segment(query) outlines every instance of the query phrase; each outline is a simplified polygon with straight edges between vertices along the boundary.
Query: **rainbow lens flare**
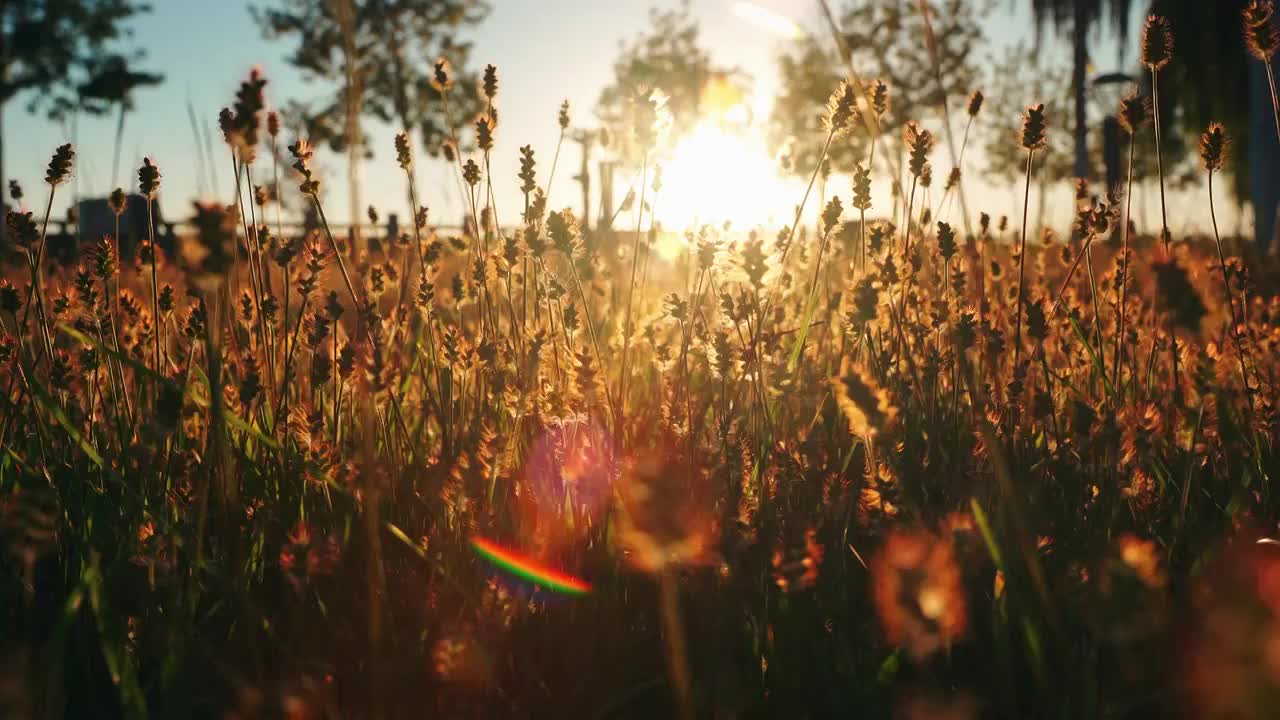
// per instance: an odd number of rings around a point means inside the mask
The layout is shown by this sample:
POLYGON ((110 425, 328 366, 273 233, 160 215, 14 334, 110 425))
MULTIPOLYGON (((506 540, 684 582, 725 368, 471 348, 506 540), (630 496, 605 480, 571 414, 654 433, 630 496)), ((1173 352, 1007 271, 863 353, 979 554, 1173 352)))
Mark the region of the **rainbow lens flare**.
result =
POLYGON ((500 568, 517 576, 554 592, 576 596, 584 595, 591 591, 590 584, 569 574, 558 571, 541 564, 536 561, 483 538, 476 537, 471 540, 471 544, 478 554, 500 568))

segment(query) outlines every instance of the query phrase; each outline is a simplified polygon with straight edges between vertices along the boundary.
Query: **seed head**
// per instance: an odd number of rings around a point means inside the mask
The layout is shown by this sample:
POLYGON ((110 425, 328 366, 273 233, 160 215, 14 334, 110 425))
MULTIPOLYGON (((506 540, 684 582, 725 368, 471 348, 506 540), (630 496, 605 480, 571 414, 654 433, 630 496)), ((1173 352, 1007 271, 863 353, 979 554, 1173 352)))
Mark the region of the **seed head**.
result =
POLYGON ((1143 34, 1141 48, 1141 63, 1152 71, 1158 71, 1171 61, 1174 49, 1174 40, 1170 23, 1165 17, 1151 14, 1147 19, 1143 34))
POLYGON ((960 182, 962 173, 959 167, 953 167, 949 173, 946 183, 945 189, 949 191, 955 188, 960 182))
POLYGON ((495 122, 493 118, 487 115, 481 115, 475 119, 476 143, 479 148, 484 151, 491 151, 494 145, 494 136, 495 122))
POLYGON ((442 94, 448 91, 453 86, 453 74, 450 62, 445 58, 441 57, 435 61, 433 69, 433 77, 431 83, 434 89, 438 92, 442 94))
POLYGON ((1043 103, 1033 106, 1028 106, 1023 116, 1020 141, 1023 148, 1032 151, 1039 150, 1045 147, 1047 124, 1045 114, 1045 107, 1043 103))
POLYGON ((519 148, 521 169, 517 176, 521 181, 520 190, 526 195, 532 192, 536 187, 535 165, 534 152, 531 146, 527 145, 519 148))
POLYGON ((840 375, 832 380, 838 406, 848 420, 850 433, 857 437, 872 437, 889 428, 898 414, 897 408, 891 403, 889 394, 878 386, 871 374, 856 366, 846 357, 840 375))
POLYGON ((21 213, 9 209, 6 213, 6 223, 9 238, 20 247, 31 248, 39 239, 40 234, 31 212, 21 213))
POLYGON ((957 244, 955 238, 955 233, 951 226, 945 222, 937 222, 937 237, 939 248, 939 252, 945 261, 949 261, 955 254, 957 250, 957 244))
POLYGON ((15 179, 9 179, 9 193, 12 200, 16 203, 20 203, 23 197, 23 192, 20 183, 15 179))
POLYGON ((909 156, 909 167, 914 177, 920 178, 924 171, 927 164, 927 157, 932 148, 933 138, 929 131, 921 129, 915 121, 908 121, 904 127, 903 135, 909 156))
POLYGON ((856 92, 852 83, 846 80, 842 80, 830 97, 827 104, 826 126, 834 132, 838 132, 849 127, 851 123, 857 116, 857 105, 856 92))
POLYGON ((1274 5, 1272 0, 1253 0, 1244 9, 1242 13, 1245 41, 1249 51, 1256 59, 1268 64, 1280 48, 1280 36, 1274 24, 1274 5))
POLYGON ((558 117, 559 126, 562 131, 567 129, 570 124, 570 107, 569 102, 566 98, 561 104, 558 117))
POLYGON ((473 187, 477 185, 481 178, 481 172, 479 167, 472 159, 468 159, 464 165, 463 172, 463 177, 469 186, 473 187))
POLYGON ((401 131, 395 137, 394 143, 397 157, 397 161, 401 168, 406 171, 410 170, 413 163, 411 142, 407 132, 401 131))
POLYGON ((1118 115, 1119 124, 1128 133, 1132 135, 1139 129, 1149 123, 1153 114, 1151 97, 1141 96, 1134 92, 1121 99, 1118 115))
POLYGON ((243 162, 251 164, 255 159, 261 121, 260 116, 265 105, 263 90, 267 82, 259 69, 254 68, 247 79, 238 87, 234 104, 234 120, 236 145, 241 155, 243 162))
POLYGON ((127 196, 122 188, 117 188, 109 194, 108 203, 109 207, 117 217, 122 216, 127 207, 127 196))
POLYGON ((237 130, 235 116, 230 108, 224 107, 219 111, 219 127, 224 136, 224 140, 230 145, 234 146, 237 142, 236 138, 237 130))
POLYGON ((270 137, 274 138, 279 135, 281 128, 281 122, 278 112, 274 111, 270 111, 267 115, 267 130, 270 137))
POLYGON ((981 90, 974 90, 969 98, 967 106, 967 112, 970 117, 977 117, 984 102, 984 96, 981 90))
POLYGON ((54 187, 66 181, 72 172, 75 153, 71 144, 63 144, 56 149, 48 165, 46 176, 46 182, 54 187))
POLYGON ((547 221, 547 231, 557 249, 567 257, 573 258, 575 253, 578 230, 578 223, 571 209, 567 208, 559 212, 553 211, 549 214, 547 221))
POLYGON ((314 147, 306 138, 300 138, 288 147, 295 160, 293 167, 303 178, 300 184, 300 192, 305 195, 316 196, 319 190, 319 181, 314 179, 312 170, 310 166, 310 161, 314 153, 314 147))
POLYGON ((874 111, 878 117, 886 114, 889 107, 889 91, 886 83, 882 79, 878 79, 872 82, 871 93, 871 104, 874 111))
POLYGON ((1230 144, 1230 139, 1224 127, 1219 122, 1212 122, 1201 136, 1200 145, 1201 158, 1204 166, 1210 173, 1221 170, 1224 165, 1228 155, 1230 144))
POLYGON ((118 267, 117 257, 111 236, 105 235, 98 240, 90 249, 94 273, 99 279, 106 280, 114 275, 118 267))
POLYGON ((491 102, 496 96, 498 88, 497 67, 489 63, 484 70, 482 84, 482 89, 485 96, 491 102))
POLYGON ((139 185, 140 193, 145 197, 149 199, 154 198, 160 184, 161 175, 157 167, 150 158, 144 158, 142 166, 138 170, 139 185))
POLYGON ((834 226, 839 222, 840 217, 843 212, 843 205, 838 195, 833 195, 824 209, 822 216, 823 232, 824 236, 829 233, 834 226))
POLYGON ((854 169, 853 174, 853 207, 863 211, 869 209, 871 205, 871 181, 869 168, 865 168, 861 164, 857 164, 854 169))

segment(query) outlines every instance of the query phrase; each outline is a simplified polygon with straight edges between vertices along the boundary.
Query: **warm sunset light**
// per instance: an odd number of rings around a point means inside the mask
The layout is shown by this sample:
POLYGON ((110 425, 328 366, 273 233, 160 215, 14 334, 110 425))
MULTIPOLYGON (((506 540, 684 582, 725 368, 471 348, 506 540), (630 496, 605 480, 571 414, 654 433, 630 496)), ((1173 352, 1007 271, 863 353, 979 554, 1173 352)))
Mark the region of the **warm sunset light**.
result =
POLYGON ((757 27, 768 31, 782 38, 793 39, 803 36, 803 30, 794 21, 778 12, 754 3, 742 1, 734 3, 732 7, 733 13, 740 18, 749 22, 757 27))
MULTIPOLYGON (((789 207, 794 207, 796 182, 785 179, 780 175, 776 158, 769 153, 764 139, 758 129, 704 119, 691 132, 677 142, 663 171, 663 189, 655 208, 658 219, 667 230, 676 231, 704 224, 721 225, 728 222, 740 230, 790 220, 785 216, 789 207)), ((669 256, 678 250, 674 245, 659 245, 660 251, 669 256)), ((729 114, 745 112, 741 106, 736 106, 729 114)))
POLYGON ((0 719, 500 718, 989 720, 1280 719, 1280 104, 1275 77, 1280 31, 1273 0, 0 0, 0 698, 0 719))

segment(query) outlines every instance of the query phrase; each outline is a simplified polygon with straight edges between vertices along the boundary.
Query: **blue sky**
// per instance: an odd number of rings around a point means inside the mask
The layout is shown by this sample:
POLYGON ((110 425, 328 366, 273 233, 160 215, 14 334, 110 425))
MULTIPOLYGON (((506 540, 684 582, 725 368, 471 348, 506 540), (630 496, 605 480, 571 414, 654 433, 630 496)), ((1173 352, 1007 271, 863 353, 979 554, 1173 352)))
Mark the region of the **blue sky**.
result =
MULTIPOLYGON (((110 179, 115 118, 83 118, 74 132, 79 152, 78 181, 81 195, 104 195, 115 183, 132 185, 132 174, 145 154, 153 157, 164 173, 163 199, 167 216, 187 215, 187 202, 199 192, 187 102, 216 130, 217 109, 229 103, 238 82, 257 64, 268 74, 268 103, 322 95, 327 86, 308 82, 284 61, 290 49, 288 41, 266 41, 249 13, 250 0, 153 0, 154 11, 134 23, 137 42, 149 49, 143 67, 165 73, 165 84, 137 94, 138 109, 127 120, 119 180, 110 179)), ((499 147, 494 160, 497 199, 516 197, 517 146, 529 143, 537 150, 541 172, 548 168, 558 133, 556 115, 561 99, 569 99, 577 118, 588 119, 601 88, 609 82, 619 43, 646 28, 650 7, 674 7, 676 0, 493 0, 491 16, 470 34, 477 46, 472 56, 477 67, 493 62, 501 74, 499 147)), ((703 42, 717 64, 740 68, 764 87, 772 85, 779 38, 731 13, 733 0, 690 0, 690 10, 701 22, 703 42)), ((6 114, 5 177, 18 177, 33 194, 53 146, 73 139, 73 130, 24 114, 20 98, 6 114)), ((404 204, 402 184, 390 145, 394 128, 377 127, 370 138, 376 157, 362 169, 362 200, 386 212, 404 204)), ((438 166, 420 169, 421 193, 440 223, 458 215, 454 183, 438 166)), ((999 2, 987 33, 996 43, 1029 37, 1032 28, 1022 2, 999 2)), ((339 219, 347 217, 344 160, 323 149, 318 154, 327 178, 330 215, 339 219)), ((578 163, 576 147, 566 142, 551 205, 577 205, 578 188, 570 179, 578 163)), ((757 0, 757 4, 819 29, 817 4, 795 0, 757 0)), ((218 196, 231 200, 229 159, 216 168, 220 185, 218 196)), ((503 220, 513 220, 518 209, 513 201, 503 220)), ((218 142, 216 159, 223 160, 218 142)))

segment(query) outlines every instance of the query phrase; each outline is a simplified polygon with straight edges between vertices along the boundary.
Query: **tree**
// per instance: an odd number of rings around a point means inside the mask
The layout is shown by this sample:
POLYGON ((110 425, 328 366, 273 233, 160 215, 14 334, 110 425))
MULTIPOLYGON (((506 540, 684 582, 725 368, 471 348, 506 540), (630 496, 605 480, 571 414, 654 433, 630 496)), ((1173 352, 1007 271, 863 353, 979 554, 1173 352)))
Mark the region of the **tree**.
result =
POLYGON ((666 11, 650 10, 650 28, 622 47, 614 66, 614 82, 602 91, 596 107, 596 114, 609 132, 611 146, 624 164, 639 166, 641 149, 635 146, 633 134, 637 101, 648 97, 650 91, 659 89, 667 96, 666 106, 671 115, 671 137, 677 137, 692 128, 697 121, 703 92, 712 76, 724 76, 733 81, 737 80, 735 71, 713 65, 710 55, 699 43, 699 29, 685 2, 677 9, 666 11))
POLYGON ((119 109, 113 154, 111 181, 113 189, 119 185, 118 168, 126 114, 133 109, 133 94, 136 89, 161 83, 164 76, 159 74, 135 72, 130 69, 127 58, 118 54, 111 54, 104 57, 93 59, 89 65, 89 78, 77 87, 77 109, 96 115, 106 114, 114 108, 119 109))
MULTIPOLYGON (((109 55, 116 60, 109 63, 104 60, 106 50, 127 35, 126 22, 150 9, 150 5, 134 0, 20 0, 16 2, 0 2, 0 187, 6 187, 3 176, 3 114, 10 101, 28 91, 34 91, 27 106, 29 112, 47 111, 56 115, 85 100, 91 110, 99 102, 125 102, 130 91, 139 84, 130 71, 127 55, 109 55), (121 78, 127 75, 135 80, 128 83, 107 83, 109 77, 121 78)), ((147 83, 160 81, 160 76, 141 76, 147 83)))
POLYGON ((1042 32, 1045 23, 1050 22, 1059 30, 1070 28, 1072 47, 1072 89, 1074 105, 1074 161, 1073 170, 1075 177, 1090 178, 1092 174, 1088 145, 1087 101, 1088 80, 1086 76, 1089 63, 1088 34, 1106 13, 1116 28, 1122 47, 1128 36, 1129 19, 1133 6, 1133 0, 1032 0, 1032 9, 1038 37, 1042 32))
MULTIPOLYGON (((988 12, 990 3, 961 0, 935 0, 927 4, 938 53, 937 74, 931 52, 924 41, 926 30, 919 3, 896 0, 868 0, 848 3, 836 21, 842 37, 840 44, 852 57, 839 58, 832 38, 826 33, 805 36, 779 58, 780 92, 771 117, 771 139, 776 147, 791 144, 792 170, 799 174, 811 172, 826 136, 819 120, 839 79, 847 77, 854 66, 865 83, 879 79, 888 84, 891 99, 886 116, 881 119, 882 142, 899 143, 896 129, 909 119, 920 120, 941 117, 943 98, 962 98, 975 88, 980 73, 972 55, 985 42, 980 18, 988 12)), ((829 152, 832 172, 850 172, 855 162, 866 162, 865 134, 857 130, 829 152)), ((896 151, 876 153, 878 159, 896 156, 896 151)))
POLYGON ((482 108, 477 77, 466 70, 472 44, 458 39, 457 33, 482 21, 489 11, 483 0, 271 0, 271 5, 253 8, 252 13, 267 37, 296 36, 298 43, 288 60, 308 77, 334 83, 335 92, 319 104, 291 103, 291 112, 316 143, 326 143, 336 152, 348 152, 351 219, 355 224, 361 216, 358 189, 358 168, 362 159, 373 156, 366 144, 362 117, 395 124, 421 137, 428 155, 439 156, 445 138, 457 138, 459 129, 468 126, 482 108), (444 57, 452 64, 456 82, 445 103, 432 81, 436 59, 444 57))
POLYGON ((1152 0, 1151 11, 1169 18, 1176 41, 1172 62, 1164 69, 1160 90, 1162 100, 1168 95, 1168 102, 1180 112, 1179 131, 1186 136, 1196 136, 1210 122, 1222 122, 1233 142, 1227 165, 1233 194, 1238 200, 1251 199, 1255 216, 1255 238, 1260 250, 1267 251, 1275 233, 1277 208, 1280 204, 1280 142, 1276 139, 1268 84, 1262 64, 1249 57, 1242 34, 1241 13, 1248 0, 1220 0, 1211 4, 1184 0, 1152 0))

